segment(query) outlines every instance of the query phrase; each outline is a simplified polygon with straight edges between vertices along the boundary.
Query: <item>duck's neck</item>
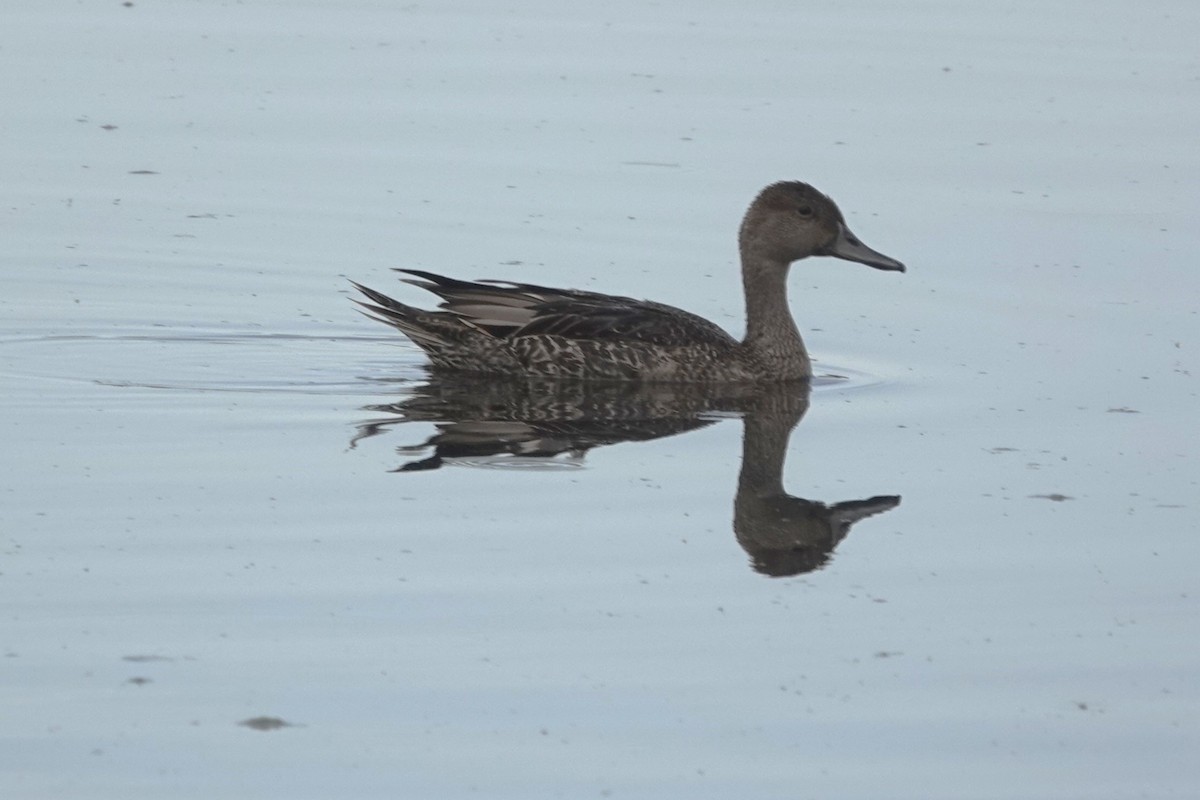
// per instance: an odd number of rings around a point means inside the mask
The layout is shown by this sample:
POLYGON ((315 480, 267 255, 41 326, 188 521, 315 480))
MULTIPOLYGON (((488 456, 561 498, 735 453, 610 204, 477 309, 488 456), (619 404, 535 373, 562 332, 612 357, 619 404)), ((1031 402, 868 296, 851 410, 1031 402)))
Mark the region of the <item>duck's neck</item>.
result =
POLYGON ((745 295, 747 326, 743 345, 775 379, 785 380, 810 377, 811 364, 802 339, 791 314, 787 299, 787 284, 788 264, 747 254, 743 256, 743 283, 745 295))

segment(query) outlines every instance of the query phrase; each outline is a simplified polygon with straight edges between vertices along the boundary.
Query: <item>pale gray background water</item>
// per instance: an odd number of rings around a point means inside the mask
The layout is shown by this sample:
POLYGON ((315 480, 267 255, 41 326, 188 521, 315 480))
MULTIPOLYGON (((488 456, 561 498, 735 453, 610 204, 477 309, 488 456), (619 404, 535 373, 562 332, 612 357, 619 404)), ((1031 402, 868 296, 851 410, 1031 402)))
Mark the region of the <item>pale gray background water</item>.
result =
POLYGON ((1200 183, 1200 7, 1187 2, 606 4, 592 9, 557 3, 89 2, 8 3, 0 13, 0 172, 4 177, 0 366, 4 425, 0 517, 0 794, 15 798, 351 797, 1190 798, 1200 785, 1196 381, 1200 183), (903 277, 822 259, 795 269, 792 302, 821 370, 852 378, 819 386, 791 444, 785 482, 791 492, 826 502, 896 493, 900 507, 858 524, 824 570, 773 580, 752 571, 730 528, 743 425, 735 417, 684 436, 594 450, 579 467, 389 473, 432 429, 417 423, 350 445, 367 406, 401 399, 423 375, 418 351, 352 311, 345 276, 389 290, 395 265, 636 294, 684 306, 741 332, 734 234, 739 214, 764 183, 805 178, 834 196, 867 243, 910 264, 903 277), (273 731, 238 724, 263 716, 290 723, 273 731))

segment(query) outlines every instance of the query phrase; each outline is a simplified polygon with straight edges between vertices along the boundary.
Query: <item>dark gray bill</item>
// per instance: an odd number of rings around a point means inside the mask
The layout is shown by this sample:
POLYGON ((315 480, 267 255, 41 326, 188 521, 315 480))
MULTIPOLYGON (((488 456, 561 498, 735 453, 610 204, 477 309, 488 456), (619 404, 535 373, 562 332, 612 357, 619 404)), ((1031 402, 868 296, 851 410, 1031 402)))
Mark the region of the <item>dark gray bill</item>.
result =
POLYGON ((832 244, 826 249, 825 254, 847 260, 865 264, 878 269, 905 272, 905 266, 900 262, 870 248, 864 244, 843 224, 839 224, 838 236, 832 244))

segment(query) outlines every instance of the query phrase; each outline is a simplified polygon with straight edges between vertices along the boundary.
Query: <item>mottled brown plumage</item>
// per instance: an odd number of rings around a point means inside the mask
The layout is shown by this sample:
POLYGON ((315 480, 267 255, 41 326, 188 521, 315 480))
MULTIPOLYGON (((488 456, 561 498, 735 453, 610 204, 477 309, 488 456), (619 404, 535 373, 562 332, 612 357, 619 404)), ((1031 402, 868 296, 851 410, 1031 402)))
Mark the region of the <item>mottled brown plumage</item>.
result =
POLYGON ((497 281, 468 282, 417 270, 397 270, 413 276, 405 281, 426 289, 443 299, 436 312, 412 307, 357 283, 352 284, 370 301, 360 303, 370 316, 398 328, 426 352, 435 367, 483 374, 580 379, 686 382, 761 382, 810 378, 812 366, 786 302, 786 279, 790 263, 809 256, 828 255, 886 270, 904 271, 903 264, 868 248, 850 232, 838 207, 827 197, 803 182, 782 182, 766 187, 749 207, 738 234, 747 314, 746 337, 740 342, 706 319, 669 305, 597 293, 497 281))

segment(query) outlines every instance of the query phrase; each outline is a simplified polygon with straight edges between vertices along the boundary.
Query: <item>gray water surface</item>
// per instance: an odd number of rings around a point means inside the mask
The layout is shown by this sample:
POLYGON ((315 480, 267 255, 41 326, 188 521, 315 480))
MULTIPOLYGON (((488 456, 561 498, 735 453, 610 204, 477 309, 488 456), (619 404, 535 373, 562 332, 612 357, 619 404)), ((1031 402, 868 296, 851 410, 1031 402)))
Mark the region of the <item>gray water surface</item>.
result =
POLYGON ((1196 385, 1200 156, 1199 12, 1190 4, 1018 4, 660 5, 289 3, 200 3, 17 4, 0 13, 5 187, 0 338, 2 408, 0 793, 11 798, 360 797, 1187 798, 1200 786, 1196 385), (818 367, 811 394, 496 394, 498 387, 431 382, 417 348, 353 311, 347 277, 421 303, 433 299, 393 281, 396 266, 652 297, 702 314, 740 335, 742 310, 734 239, 739 216, 759 187, 784 177, 807 180, 834 196, 863 240, 910 265, 905 276, 819 258, 792 270, 792 305, 818 367))

